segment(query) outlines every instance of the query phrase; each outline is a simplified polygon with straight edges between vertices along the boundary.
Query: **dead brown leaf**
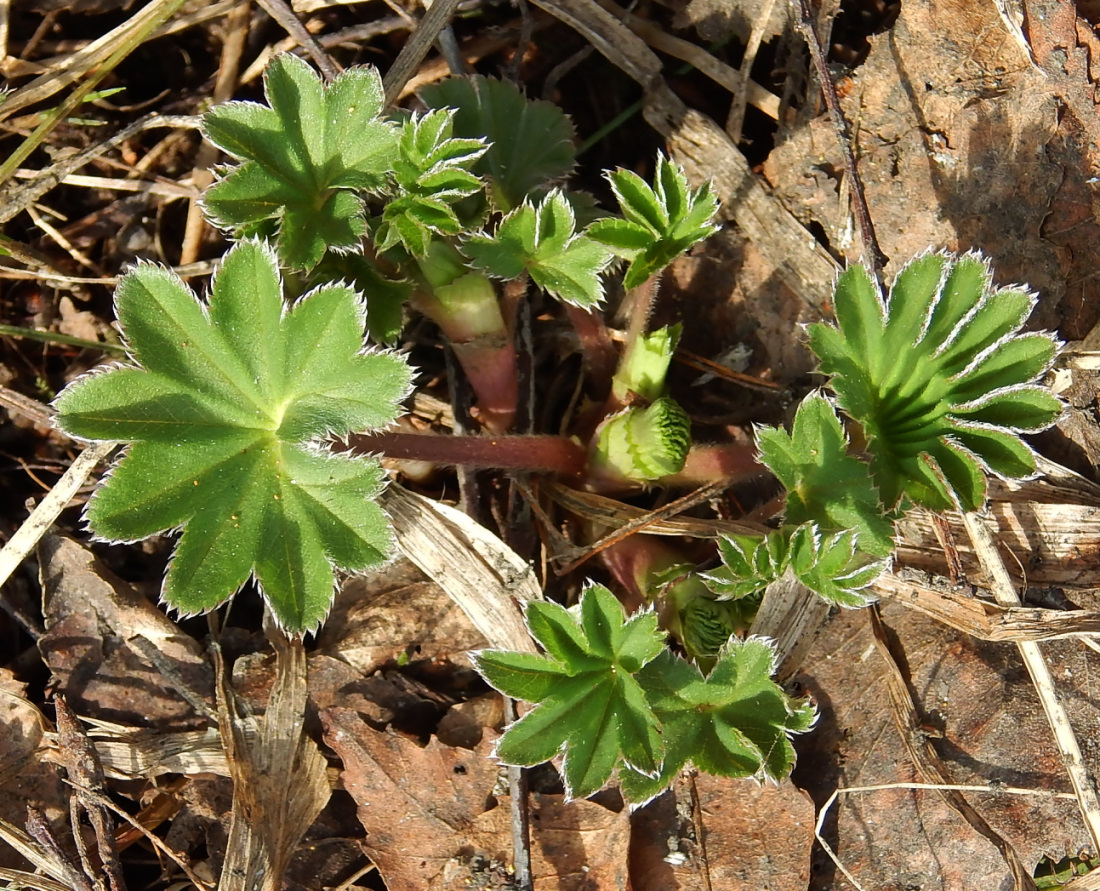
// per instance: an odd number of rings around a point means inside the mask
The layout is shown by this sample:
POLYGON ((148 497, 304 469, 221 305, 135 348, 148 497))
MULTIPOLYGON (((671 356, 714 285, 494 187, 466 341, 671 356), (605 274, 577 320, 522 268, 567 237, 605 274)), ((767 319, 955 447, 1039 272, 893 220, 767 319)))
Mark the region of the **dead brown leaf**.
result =
MULTIPOLYGON (((344 764, 343 783, 358 805, 359 820, 367 831, 364 846, 392 891, 479 887, 489 874, 505 877, 512 850, 508 798, 495 794, 499 769, 489 756, 492 740, 486 739, 472 751, 448 748, 434 739, 424 748, 397 733, 373 731, 352 709, 332 708, 322 711, 326 741, 339 755, 344 764)), ((625 888, 629 822, 626 811, 616 812, 589 801, 564 802, 561 796, 533 795, 531 801, 533 876, 538 889, 625 888)))
POLYGON ((465 662, 464 651, 485 647, 486 642, 451 598, 407 559, 397 559, 378 572, 350 578, 342 585, 330 614, 318 638, 319 651, 336 657, 368 676, 387 664, 393 665, 403 658, 411 660, 456 659, 465 662))
MULTIPOLYGON (((883 617, 905 653, 905 670, 944 773, 952 782, 1034 790, 1034 796, 970 792, 962 793, 995 830, 1016 848, 1024 864, 1035 864, 1046 854, 1057 860, 1089 843, 1074 800, 1050 798, 1048 793, 1070 789, 1039 702, 1012 644, 990 644, 962 635, 888 601, 882 605, 883 617)), ((920 781, 897 732, 865 613, 844 611, 833 618, 815 644, 797 681, 817 700, 822 716, 814 732, 800 739, 800 760, 794 778, 821 806, 834 788, 920 781)), ((842 797, 825 824, 825 838, 864 888, 895 887, 913 883, 948 888, 996 887, 1006 880, 1008 869, 995 848, 979 836, 932 791, 889 789, 842 797)), ((1093 728, 1100 716, 1094 703, 1084 654, 1078 642, 1058 641, 1043 645, 1057 679, 1066 681, 1071 717, 1078 728, 1093 728)), ((836 869, 822 858, 816 872, 820 888, 828 885, 836 869)), ((1095 746, 1085 757, 1097 760, 1095 746)))
POLYGON ((777 786, 746 779, 680 774, 671 790, 632 817, 631 871, 634 891, 653 891, 734 888, 766 888, 775 891, 800 891, 809 883, 813 834, 814 808, 806 795, 788 782, 777 786))
MULTIPOLYGON (((0 820, 16 826, 25 824, 28 806, 35 807, 55 823, 63 823, 67 810, 68 795, 57 769, 43 755, 48 745, 45 735, 49 728, 44 716, 26 697, 26 688, 7 668, 0 668, 0 786, 3 790, 0 800, 0 820)), ((0 868, 27 868, 27 862, 8 845, 0 845, 0 868)))
POLYGON ((89 550, 68 539, 46 535, 38 547, 47 634, 39 640, 39 650, 75 712, 132 726, 153 726, 165 731, 195 728, 208 703, 213 701, 213 677, 199 643, 180 629, 144 597, 100 564, 89 550))

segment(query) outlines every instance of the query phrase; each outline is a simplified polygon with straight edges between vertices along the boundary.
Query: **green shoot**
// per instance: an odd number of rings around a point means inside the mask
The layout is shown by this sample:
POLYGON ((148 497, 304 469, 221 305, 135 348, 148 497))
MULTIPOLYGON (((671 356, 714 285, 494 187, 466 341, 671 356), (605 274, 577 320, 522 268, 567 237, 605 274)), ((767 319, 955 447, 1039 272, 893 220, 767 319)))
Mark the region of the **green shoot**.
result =
POLYGON ((395 184, 394 195, 386 203, 375 231, 375 240, 380 251, 385 251, 399 243, 414 257, 422 258, 427 255, 433 237, 460 235, 472 224, 459 218, 454 206, 460 200, 481 191, 482 182, 469 170, 486 151, 485 141, 478 139, 461 139, 452 137, 454 111, 438 110, 423 116, 414 116, 404 122, 393 172, 395 184))
POLYGON ((682 469, 691 445, 690 420, 681 407, 669 397, 661 397, 644 408, 630 408, 606 420, 598 432, 593 457, 594 473, 600 472, 611 479, 650 482, 676 473, 682 469))
POLYGON ((471 259, 473 266, 496 278, 515 279, 526 273, 541 288, 561 300, 583 308, 595 306, 602 300, 604 290, 600 276, 611 261, 611 253, 594 240, 576 232, 574 212, 561 191, 554 191, 536 205, 524 204, 504 217, 493 235, 472 236, 463 243, 462 252, 471 259))
POLYGON ((717 201, 707 184, 695 190, 689 187, 683 170, 661 155, 657 162, 654 187, 650 186, 635 173, 622 169, 610 173, 608 177, 624 218, 608 218, 596 221, 587 230, 590 237, 604 244, 617 255, 630 261, 623 282, 624 288, 631 290, 641 285, 694 245, 712 235, 718 228, 712 221, 718 209, 717 201))
POLYGON ((388 425, 410 387, 411 370, 398 356, 363 350, 364 307, 362 297, 343 285, 315 289, 289 308, 284 304, 276 256, 265 244, 246 240, 228 252, 215 278, 206 306, 170 270, 143 264, 123 278, 116 292, 116 311, 133 365, 111 367, 71 383, 56 400, 58 426, 74 437, 130 444, 89 505, 86 517, 91 530, 105 540, 132 541, 183 528, 161 593, 165 602, 186 615, 210 610, 227 600, 254 574, 275 620, 290 633, 314 630, 329 612, 334 592, 334 566, 358 571, 381 563, 389 553, 391 535, 386 518, 374 500, 383 483, 382 471, 376 461, 331 453, 323 440, 388 425))

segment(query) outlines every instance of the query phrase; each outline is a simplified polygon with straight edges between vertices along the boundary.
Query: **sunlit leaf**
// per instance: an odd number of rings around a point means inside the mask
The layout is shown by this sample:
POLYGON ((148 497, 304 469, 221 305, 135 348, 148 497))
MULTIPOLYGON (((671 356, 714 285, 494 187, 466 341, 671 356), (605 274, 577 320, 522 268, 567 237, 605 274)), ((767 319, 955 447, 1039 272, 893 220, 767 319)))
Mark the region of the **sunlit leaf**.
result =
POLYGON ((166 603, 187 615, 209 610, 226 601, 254 574, 276 621, 291 633, 314 630, 330 609, 334 590, 334 566, 358 571, 380 563, 391 548, 388 523, 374 499, 383 483, 378 462, 327 450, 325 439, 381 427, 392 421, 410 385, 410 368, 396 355, 363 350, 364 302, 346 285, 318 287, 290 307, 284 304, 276 256, 265 244, 248 240, 230 250, 216 274, 208 304, 201 301, 171 270, 144 264, 124 277, 116 292, 116 310, 133 365, 109 367, 73 382, 56 400, 58 425, 71 435, 90 440, 119 440, 130 445, 90 502, 86 518, 94 533, 107 540, 131 541, 183 528, 161 593, 166 603))

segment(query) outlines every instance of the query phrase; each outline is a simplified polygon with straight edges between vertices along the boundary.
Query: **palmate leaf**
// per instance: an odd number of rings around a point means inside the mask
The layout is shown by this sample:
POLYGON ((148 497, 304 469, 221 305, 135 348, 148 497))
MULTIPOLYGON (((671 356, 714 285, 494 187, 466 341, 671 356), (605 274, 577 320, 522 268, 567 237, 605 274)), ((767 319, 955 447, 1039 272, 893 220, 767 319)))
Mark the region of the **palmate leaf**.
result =
POLYGON ((777 781, 790 775, 796 757, 789 736, 809 730, 816 720, 816 708, 807 701, 791 699, 771 678, 774 668, 774 652, 769 643, 759 638, 740 639, 733 637, 720 652, 715 666, 705 678, 697 667, 665 651, 638 674, 660 723, 666 752, 660 772, 655 777, 627 768, 620 773, 623 795, 637 807, 667 788, 681 768, 690 762, 705 772, 730 777, 763 776, 777 781))
POLYGON ((719 550, 724 566, 699 575, 720 600, 741 600, 750 597, 789 572, 803 584, 830 603, 847 608, 864 607, 875 598, 865 591, 888 567, 889 559, 874 559, 859 548, 858 530, 843 530, 824 533, 816 523, 808 522, 795 527, 785 527, 758 538, 748 536, 722 537, 719 541, 719 550))
POLYGON ((563 301, 588 309, 601 301, 604 291, 600 276, 612 259, 611 253, 597 242, 576 232, 573 210, 563 194, 556 189, 536 205, 524 204, 503 218, 493 235, 472 236, 463 243, 462 252, 468 256, 474 266, 497 278, 514 279, 527 272, 536 285, 563 301))
POLYGON ((411 370, 398 355, 363 351, 364 306, 362 298, 346 286, 320 286, 287 309, 275 254, 266 244, 248 240, 232 248, 215 276, 208 306, 168 269, 144 264, 122 278, 116 293, 116 311, 133 365, 111 367, 73 382, 56 399, 57 423, 70 435, 89 440, 117 440, 130 444, 91 501, 85 516, 92 531, 105 540, 132 541, 182 527, 183 531, 164 582, 162 599, 185 615, 210 610, 227 600, 254 574, 276 621, 290 633, 313 631, 329 611, 334 591, 334 566, 359 571, 383 561, 391 547, 388 523, 374 499, 384 480, 376 461, 328 452, 322 440, 383 426, 393 420, 410 384, 411 370))
POLYGON ((834 299, 838 326, 816 324, 810 328, 810 344, 839 398, 840 406, 863 427, 872 457, 871 468, 886 507, 892 508, 903 495, 929 508, 975 510, 985 504, 987 471, 1005 478, 1025 478, 1035 473, 1035 457, 1018 433, 1042 430, 1056 422, 1064 407, 1058 398, 1035 382, 1051 365, 1059 344, 1049 333, 1019 333, 1036 301, 1034 295, 1016 288, 992 290, 989 266, 980 257, 929 254, 910 262, 899 274, 884 307, 865 269, 853 266, 838 278, 834 299))
POLYGON ((327 247, 347 250, 355 247, 366 230, 361 200, 355 191, 379 191, 385 184, 396 153, 397 138, 393 126, 379 118, 384 95, 380 77, 373 68, 349 68, 328 85, 302 60, 287 53, 273 58, 264 75, 265 93, 269 106, 237 101, 217 106, 205 115, 202 128, 209 141, 243 164, 230 170, 205 194, 204 207, 215 224, 238 233, 259 233, 266 221, 277 220, 279 257, 290 267, 309 270, 320 261, 327 247))
POLYGON ((632 171, 620 169, 607 175, 624 217, 598 220, 588 227, 586 234, 605 245, 617 255, 630 260, 623 284, 627 290, 635 288, 660 271, 692 246, 713 234, 719 228, 711 222, 719 206, 707 183, 697 189, 690 188, 683 170, 663 155, 658 155, 653 188, 632 171))
POLYGON ((656 720, 634 675, 663 651, 663 641, 654 612, 644 612, 625 619, 622 606, 605 587, 594 585, 586 590, 573 611, 549 602, 532 602, 527 609, 527 622, 532 635, 547 650, 545 657, 490 649, 474 654, 475 665, 490 684, 504 694, 535 703, 535 707, 507 729, 497 745, 496 756, 506 763, 533 766, 565 751, 564 778, 568 798, 585 798, 604 786, 621 760, 643 775, 655 775, 661 768, 662 746, 656 720))

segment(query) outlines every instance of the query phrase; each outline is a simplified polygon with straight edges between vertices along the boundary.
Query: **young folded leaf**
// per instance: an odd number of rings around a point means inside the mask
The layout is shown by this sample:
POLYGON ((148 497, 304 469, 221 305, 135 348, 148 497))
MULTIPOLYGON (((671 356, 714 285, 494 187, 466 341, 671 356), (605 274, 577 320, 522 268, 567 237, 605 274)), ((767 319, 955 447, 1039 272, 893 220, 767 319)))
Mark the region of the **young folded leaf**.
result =
POLYGON ((453 138, 453 110, 438 110, 422 116, 413 116, 403 123, 399 145, 399 154, 394 166, 395 192, 387 201, 373 237, 380 251, 385 251, 399 243, 414 257, 425 258, 434 235, 454 236, 476 223, 460 219, 455 209, 456 203, 482 189, 482 181, 469 171, 486 150, 485 140, 453 138))
POLYGON ((834 298, 838 326, 819 324, 810 327, 810 344, 839 399, 841 407, 863 427, 872 456, 871 467, 886 508, 894 507, 903 494, 928 508, 974 510, 985 504, 987 471, 1004 478, 1027 478, 1035 473, 1035 455, 1017 434, 1045 429, 1056 421, 1064 408, 1058 398, 1034 382, 1049 368, 1060 344, 1048 333, 1019 333, 1035 303, 1034 295, 1016 288, 992 290, 990 270, 984 260, 971 254, 957 259, 943 254, 928 254, 909 263, 898 275, 885 307, 865 269, 854 265, 838 278, 834 298))
POLYGON ((661 768, 662 745, 657 722, 634 675, 665 649, 655 613, 643 612, 625 619, 621 603, 605 588, 595 584, 583 593, 579 605, 571 610, 550 602, 530 602, 526 618, 531 634, 547 650, 545 656, 487 649, 473 655, 476 667, 493 687, 509 696, 535 703, 536 707, 508 728, 497 744, 496 754, 504 763, 531 766, 549 760, 564 750, 564 779, 568 798, 583 798, 595 793, 609 780, 621 758, 643 776, 655 775, 661 768))
POLYGON ((248 240, 235 246, 221 262, 207 306, 169 269, 143 264, 123 277, 116 292, 116 312, 133 365, 108 367, 71 383, 56 400, 57 424, 70 435, 89 440, 117 440, 130 444, 90 502, 85 516, 92 531, 107 541, 132 541, 183 528, 161 593, 165 602, 186 615, 207 611, 226 601, 254 574, 275 620, 290 633, 313 631, 328 613, 334 593, 334 566, 359 571, 384 561, 391 547, 388 522, 374 499, 384 482, 378 462, 328 451, 324 439, 387 426, 410 389, 411 370, 398 355, 363 351, 364 306, 362 298, 346 286, 324 286, 310 292, 289 308, 284 303, 277 259, 267 244, 248 240))
POLYGON ((790 435, 778 428, 764 427, 758 429, 756 435, 761 460, 778 478, 787 490, 785 521, 791 527, 812 521, 826 531, 854 530, 858 535, 858 547, 866 553, 881 557, 893 551, 893 524, 885 517, 878 493, 865 463, 847 454, 848 440, 831 402, 819 393, 811 393, 799 404, 790 435))
POLYGON ((722 537, 719 541, 719 551, 723 561, 722 567, 700 575, 705 584, 722 600, 741 600, 759 591, 789 572, 803 584, 830 603, 847 608, 861 608, 875 599, 865 591, 889 566, 888 559, 873 559, 859 548, 858 530, 844 530, 824 533, 816 523, 808 522, 795 527, 787 526, 760 538, 746 536, 722 537))
POLYGON ((203 204, 214 224, 244 235, 278 231, 278 256, 291 268, 310 270, 320 261, 327 247, 349 250, 357 246, 366 229, 360 192, 378 192, 385 184, 396 154, 397 137, 392 125, 378 118, 385 99, 380 77, 374 68, 349 68, 327 86, 304 61, 286 53, 273 59, 264 75, 265 94, 270 107, 236 100, 213 108, 204 116, 203 131, 209 141, 243 164, 225 172, 224 178, 207 191, 203 204))
POLYGON ((712 235, 719 228, 711 222, 718 209, 718 204, 707 183, 695 190, 689 187, 683 170, 661 154, 657 160, 654 188, 650 186, 635 173, 622 169, 609 173, 608 177, 624 218, 606 218, 592 223, 586 231, 589 236, 605 245, 616 254, 630 261, 623 283, 627 290, 636 288, 698 242, 712 235))

